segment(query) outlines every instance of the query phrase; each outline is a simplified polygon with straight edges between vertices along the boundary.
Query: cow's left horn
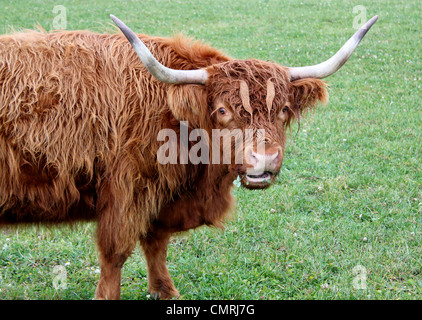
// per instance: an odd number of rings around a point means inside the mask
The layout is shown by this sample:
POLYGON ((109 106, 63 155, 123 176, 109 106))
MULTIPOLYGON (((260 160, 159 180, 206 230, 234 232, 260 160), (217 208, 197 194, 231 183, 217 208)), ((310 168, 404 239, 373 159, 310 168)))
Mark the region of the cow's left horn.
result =
POLYGON ((151 74, 160 81, 171 84, 205 84, 208 77, 208 73, 205 69, 191 70, 179 70, 171 69, 159 63, 142 41, 138 37, 135 33, 120 20, 113 15, 110 15, 111 18, 124 34, 133 47, 144 65, 151 74))
POLYGON ((336 54, 326 61, 316 65, 311 66, 299 67, 293 67, 289 68, 290 75, 291 81, 303 78, 324 78, 329 76, 337 71, 348 59, 361 40, 374 23, 378 20, 378 15, 376 15, 361 27, 343 46, 336 54))

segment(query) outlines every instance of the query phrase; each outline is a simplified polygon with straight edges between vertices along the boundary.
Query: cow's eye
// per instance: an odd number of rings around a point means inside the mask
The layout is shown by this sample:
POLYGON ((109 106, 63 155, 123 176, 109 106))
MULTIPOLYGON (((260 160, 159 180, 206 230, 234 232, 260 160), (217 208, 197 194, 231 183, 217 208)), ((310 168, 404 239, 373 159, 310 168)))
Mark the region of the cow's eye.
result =
POLYGON ((225 126, 229 124, 233 119, 233 115, 231 110, 229 106, 224 106, 221 104, 212 112, 214 113, 215 111, 216 115, 216 119, 219 123, 220 125, 225 126))
POLYGON ((285 105, 281 110, 278 115, 278 118, 283 121, 283 122, 288 120, 289 115, 288 110, 289 112, 289 105, 285 105))

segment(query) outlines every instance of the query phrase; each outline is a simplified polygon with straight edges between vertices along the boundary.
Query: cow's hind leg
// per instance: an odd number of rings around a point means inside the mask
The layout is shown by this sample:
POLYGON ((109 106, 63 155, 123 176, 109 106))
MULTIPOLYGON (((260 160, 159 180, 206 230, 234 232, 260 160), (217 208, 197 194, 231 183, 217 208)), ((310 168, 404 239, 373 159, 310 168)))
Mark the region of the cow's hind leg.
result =
POLYGON ((180 296, 173 283, 166 264, 167 250, 171 233, 160 231, 150 231, 146 237, 141 238, 141 244, 146 258, 148 270, 148 290, 150 294, 159 299, 169 299, 180 296))

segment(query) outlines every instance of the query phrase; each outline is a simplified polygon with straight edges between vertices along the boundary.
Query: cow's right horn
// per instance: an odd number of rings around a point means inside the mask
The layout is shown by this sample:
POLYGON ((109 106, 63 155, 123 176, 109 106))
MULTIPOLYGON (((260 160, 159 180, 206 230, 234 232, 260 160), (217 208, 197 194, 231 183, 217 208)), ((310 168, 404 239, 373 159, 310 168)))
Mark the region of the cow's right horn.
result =
POLYGON ((376 15, 363 25, 343 46, 336 54, 329 59, 319 64, 310 66, 298 67, 293 67, 289 68, 290 77, 291 81, 304 78, 324 78, 329 76, 337 71, 348 59, 361 40, 374 23, 378 20, 378 15, 376 15))
POLYGON ((111 18, 124 34, 133 47, 144 65, 151 74, 160 81, 171 84, 204 84, 208 78, 208 73, 205 69, 191 70, 179 70, 171 69, 159 63, 149 50, 136 34, 120 20, 113 15, 110 15, 111 18))

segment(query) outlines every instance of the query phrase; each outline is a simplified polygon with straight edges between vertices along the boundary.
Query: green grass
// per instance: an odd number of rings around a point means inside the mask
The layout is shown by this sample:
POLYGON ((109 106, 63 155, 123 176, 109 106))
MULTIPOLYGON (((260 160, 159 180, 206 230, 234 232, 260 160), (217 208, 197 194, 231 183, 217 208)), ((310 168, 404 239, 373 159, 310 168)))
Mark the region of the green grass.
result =
MULTIPOLYGON (((180 32, 207 42, 236 58, 256 58, 275 61, 284 65, 303 65, 317 63, 333 54, 353 32, 354 5, 366 6, 368 19, 378 13, 380 17, 346 65, 337 73, 326 80, 330 85, 330 103, 309 114, 301 123, 300 128, 293 128, 280 177, 275 185, 266 191, 234 190, 238 205, 233 219, 227 223, 225 231, 202 228, 174 238, 169 248, 168 265, 175 284, 184 299, 422 299, 422 179, 421 36, 420 1, 294 1, 135 1, 127 2, 99 0, 92 4, 86 1, 60 1, 67 9, 67 29, 89 29, 102 32, 112 30, 108 16, 112 13, 124 20, 134 30, 154 35, 167 36, 180 32), (366 289, 353 288, 354 268, 360 264, 367 270, 366 289)), ((93 224, 85 224, 75 228, 50 229, 34 227, 0 232, 0 299, 92 299, 99 276, 93 224), (53 289, 53 270, 55 265, 65 265, 67 273, 67 289, 53 289)), ((56 1, 3 1, 0 7, 0 33, 15 29, 31 28, 38 24, 49 30, 55 15, 52 11, 56 1)), ((122 278, 122 299, 148 299, 145 261, 138 248, 124 266, 122 278)))

